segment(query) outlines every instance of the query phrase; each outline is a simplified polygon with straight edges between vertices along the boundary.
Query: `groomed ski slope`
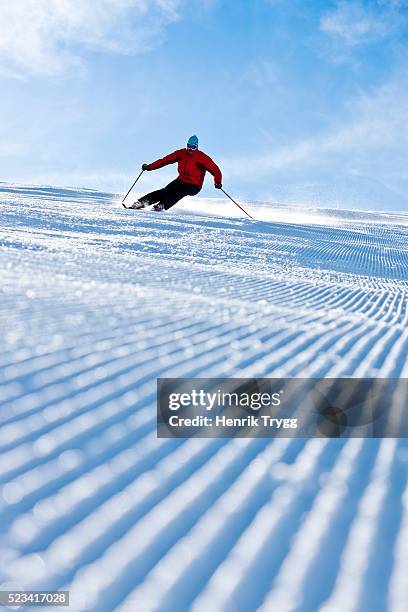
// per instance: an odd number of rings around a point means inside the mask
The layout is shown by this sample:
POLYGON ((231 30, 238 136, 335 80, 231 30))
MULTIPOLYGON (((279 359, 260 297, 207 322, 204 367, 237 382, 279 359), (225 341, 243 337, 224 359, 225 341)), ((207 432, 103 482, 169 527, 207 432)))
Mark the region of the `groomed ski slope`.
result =
POLYGON ((166 214, 124 211, 118 196, 94 191, 0 184, 1 375, 0 482, 0 582, 3 588, 70 589, 72 610, 102 611, 287 612, 407 611, 408 601, 408 444, 401 440, 291 440, 239 439, 157 440, 155 429, 155 386, 157 376, 357 376, 408 377, 408 214, 304 209, 268 204, 246 203, 252 215, 264 221, 249 221, 228 201, 189 200, 166 214))

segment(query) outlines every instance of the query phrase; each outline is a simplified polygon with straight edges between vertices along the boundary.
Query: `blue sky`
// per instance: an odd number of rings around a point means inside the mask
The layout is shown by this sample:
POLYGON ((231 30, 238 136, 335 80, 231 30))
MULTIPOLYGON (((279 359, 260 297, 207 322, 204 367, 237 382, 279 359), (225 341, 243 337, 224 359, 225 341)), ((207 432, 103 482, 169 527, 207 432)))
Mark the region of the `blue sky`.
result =
MULTIPOLYGON (((407 205, 408 101, 408 58, 407 54, 408 2, 404 0, 339 0, 333 1, 265 0, 99 0, 98 4, 90 0, 22 0, 0 6, 0 109, 3 120, 0 129, 0 180, 94 187, 124 191, 142 164, 184 145, 190 133, 198 133, 201 145, 223 168, 225 188, 241 199, 267 199, 343 207, 403 208, 407 205)), ((175 167, 144 175, 141 190, 159 186, 174 175, 175 167)), ((208 178, 204 195, 218 196, 208 178)))

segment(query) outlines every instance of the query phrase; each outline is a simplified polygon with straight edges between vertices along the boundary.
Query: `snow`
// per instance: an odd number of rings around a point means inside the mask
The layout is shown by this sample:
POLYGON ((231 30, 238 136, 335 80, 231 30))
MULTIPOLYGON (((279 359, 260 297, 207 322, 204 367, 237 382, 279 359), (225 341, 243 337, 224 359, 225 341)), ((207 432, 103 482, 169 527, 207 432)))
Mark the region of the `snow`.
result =
POLYGON ((0 582, 26 588, 71 590, 71 610, 113 611, 188 610, 301 612, 359 610, 405 612, 407 605, 408 446, 405 440, 241 439, 164 440, 155 438, 155 393, 157 376, 311 376, 408 377, 408 214, 291 207, 269 203, 242 203, 258 221, 251 221, 227 200, 188 199, 167 214, 124 210, 117 195, 89 190, 0 184, 1 288, 0 315, 1 334, 0 525, 0 582))

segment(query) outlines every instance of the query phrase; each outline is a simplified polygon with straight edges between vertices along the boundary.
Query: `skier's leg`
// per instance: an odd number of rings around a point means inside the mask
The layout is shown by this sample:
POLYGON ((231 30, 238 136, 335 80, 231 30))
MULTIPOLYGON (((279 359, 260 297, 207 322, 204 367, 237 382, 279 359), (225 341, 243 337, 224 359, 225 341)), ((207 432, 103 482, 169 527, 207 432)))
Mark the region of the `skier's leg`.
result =
POLYGON ((138 202, 142 203, 144 206, 148 206, 155 203, 160 201, 160 200, 163 196, 166 188, 162 188, 149 193, 145 195, 138 199, 138 202))
POLYGON ((178 181, 178 184, 174 186, 172 190, 168 192, 165 196, 161 198, 160 202, 163 206, 166 211, 173 206, 184 197, 188 195, 196 195, 201 189, 201 187, 180 181, 178 181))
POLYGON ((164 198, 168 196, 173 191, 174 187, 174 183, 176 183, 178 179, 176 179, 161 189, 156 190, 145 195, 137 200, 147 206, 154 204, 160 201, 164 198))

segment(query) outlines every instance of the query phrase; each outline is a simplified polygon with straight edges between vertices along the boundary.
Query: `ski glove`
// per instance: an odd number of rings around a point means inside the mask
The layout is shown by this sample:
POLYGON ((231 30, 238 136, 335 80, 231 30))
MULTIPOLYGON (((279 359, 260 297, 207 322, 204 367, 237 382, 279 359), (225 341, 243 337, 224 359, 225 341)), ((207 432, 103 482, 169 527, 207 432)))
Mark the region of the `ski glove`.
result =
POLYGON ((215 188, 218 189, 222 189, 222 184, 220 183, 215 183, 215 188))
POLYGON ((149 164, 144 163, 142 166, 142 170, 144 171, 149 170, 149 164))

